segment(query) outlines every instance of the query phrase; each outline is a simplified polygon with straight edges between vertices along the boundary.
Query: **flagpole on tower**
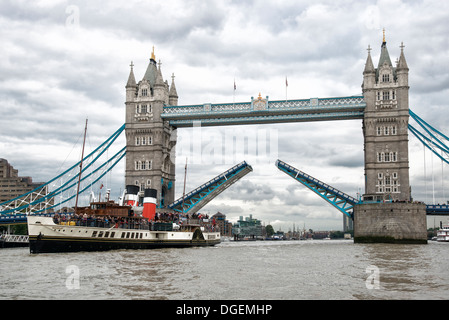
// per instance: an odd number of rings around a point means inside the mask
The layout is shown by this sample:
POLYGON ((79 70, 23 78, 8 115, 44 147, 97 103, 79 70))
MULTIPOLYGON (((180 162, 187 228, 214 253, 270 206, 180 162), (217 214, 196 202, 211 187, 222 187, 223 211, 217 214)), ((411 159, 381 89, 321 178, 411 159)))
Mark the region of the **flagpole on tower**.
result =
POLYGON ((236 88, 235 77, 234 79, 234 85, 233 100, 233 105, 235 102, 235 94, 236 88))
POLYGON ((287 100, 287 92, 288 84, 287 75, 286 78, 285 82, 286 81, 285 83, 286 85, 286 102, 287 100))

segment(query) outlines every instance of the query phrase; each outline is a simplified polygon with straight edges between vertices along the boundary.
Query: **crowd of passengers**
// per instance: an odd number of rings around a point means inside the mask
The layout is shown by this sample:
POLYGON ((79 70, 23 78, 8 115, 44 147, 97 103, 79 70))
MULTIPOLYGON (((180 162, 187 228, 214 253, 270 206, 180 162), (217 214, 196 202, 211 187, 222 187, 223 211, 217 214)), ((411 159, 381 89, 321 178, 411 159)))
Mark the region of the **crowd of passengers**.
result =
POLYGON ((93 215, 72 213, 66 213, 60 214, 56 213, 53 217, 53 221, 57 224, 93 227, 116 228, 138 229, 149 230, 153 230, 157 229, 157 224, 168 223, 172 223, 178 226, 182 226, 184 224, 192 223, 199 224, 205 228, 205 231, 214 231, 216 227, 215 219, 209 220, 208 215, 198 214, 184 214, 168 212, 156 213, 154 219, 150 220, 143 218, 134 216, 124 217, 119 217, 107 215, 101 215, 97 216, 93 215))

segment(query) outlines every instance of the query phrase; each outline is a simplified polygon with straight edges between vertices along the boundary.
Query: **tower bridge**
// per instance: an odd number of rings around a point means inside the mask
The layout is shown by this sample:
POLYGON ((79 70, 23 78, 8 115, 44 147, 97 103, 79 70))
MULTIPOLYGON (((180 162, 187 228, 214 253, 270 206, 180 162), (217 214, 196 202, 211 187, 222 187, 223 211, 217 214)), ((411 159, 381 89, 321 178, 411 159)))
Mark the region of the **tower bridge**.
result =
MULTIPOLYGON (((356 199, 279 160, 275 164, 283 172, 305 185, 354 221, 355 241, 378 241, 426 243, 426 214, 436 214, 449 213, 448 206, 427 205, 412 202, 409 172, 408 131, 412 132, 429 150, 439 148, 445 153, 449 151, 443 142, 433 143, 434 139, 427 139, 409 124, 410 114, 428 134, 429 129, 422 120, 409 109, 409 88, 408 77, 409 71, 402 43, 399 58, 394 66, 391 61, 384 36, 380 49, 380 57, 376 68, 373 63, 370 46, 363 72, 362 94, 353 96, 271 101, 268 96, 262 98, 262 94, 248 102, 212 104, 178 105, 178 97, 173 74, 170 85, 162 77, 161 64, 156 63, 154 48, 149 63, 142 79, 136 82, 133 63, 126 85, 125 118, 124 129, 126 136, 125 185, 137 186, 141 193, 148 188, 157 190, 157 207, 161 210, 170 209, 182 212, 189 211, 194 212, 234 182, 224 173, 189 193, 187 198, 175 201, 175 162, 173 157, 176 153, 177 128, 192 127, 196 122, 203 126, 217 126, 340 120, 361 120, 364 139, 364 156, 365 192, 362 199, 356 199)), ((230 177, 238 179, 250 172, 251 168, 246 162, 244 166, 238 165, 227 171, 230 177)), ((17 210, 11 209, 0 214, 17 214, 17 210)), ((125 156, 124 150, 120 157, 125 156)))
MULTIPOLYGON (((127 146, 125 179, 127 184, 141 185, 141 189, 150 186, 158 191, 159 204, 174 203, 175 165, 169 154, 175 154, 176 137, 174 133, 176 128, 191 127, 197 122, 202 126, 215 126, 355 119, 362 120, 365 162, 365 200, 370 200, 370 204, 349 203, 353 213, 348 212, 348 207, 342 208, 343 212, 354 218, 355 237, 361 241, 375 240, 422 242, 426 241, 426 231, 425 227, 426 207, 413 206, 409 177, 408 128, 409 116, 409 90, 408 75, 409 71, 402 44, 399 58, 394 66, 391 61, 384 34, 377 69, 373 64, 370 46, 363 73, 362 94, 354 96, 277 101, 270 101, 268 96, 264 98, 260 95, 248 102, 213 104, 211 103, 180 106, 173 75, 171 85, 162 78, 161 65, 157 65, 153 51, 148 67, 142 80, 136 83, 132 64, 126 88, 126 128, 127 146), (386 210, 373 200, 386 200, 394 201, 393 207, 388 207, 388 216, 382 216, 386 210), (415 214, 404 218, 404 210, 412 210, 415 214), (380 225, 373 233, 370 226, 375 222, 380 225)), ((332 201, 338 206, 344 199, 336 197, 337 201, 331 200, 327 191, 322 194, 327 201, 332 201)), ((312 189, 319 190, 324 184, 315 182, 310 184, 312 189)), ((302 182, 307 184, 312 181, 303 176, 302 182)))
POLYGON ((337 97, 335 98, 316 98, 297 100, 269 101, 269 97, 263 98, 260 94, 256 99, 252 98, 251 102, 219 104, 209 104, 182 106, 164 106, 161 118, 169 121, 169 124, 174 127, 192 127, 195 122, 200 122, 202 126, 244 125, 249 124, 258 124, 292 122, 321 121, 338 120, 363 119, 366 105, 363 96, 337 97))

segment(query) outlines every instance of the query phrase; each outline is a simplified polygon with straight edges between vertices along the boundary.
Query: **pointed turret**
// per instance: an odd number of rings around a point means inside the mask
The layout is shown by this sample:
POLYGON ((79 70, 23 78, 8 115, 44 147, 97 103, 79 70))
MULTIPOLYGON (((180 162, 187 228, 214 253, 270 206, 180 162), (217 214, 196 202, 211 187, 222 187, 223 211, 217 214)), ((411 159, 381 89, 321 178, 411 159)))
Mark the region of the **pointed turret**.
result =
POLYGON ((404 48, 404 46, 402 42, 400 48, 401 48, 401 52, 399 60, 397 67, 397 70, 405 69, 408 70, 408 66, 405 58, 403 50, 404 48))
POLYGON ((125 87, 128 88, 132 87, 133 88, 137 87, 136 81, 135 78, 133 71, 133 62, 131 62, 130 68, 131 66, 130 72, 127 83, 125 87))
POLYGON ((133 71, 133 62, 131 62, 130 68, 131 66, 130 72, 126 86, 125 85, 126 91, 126 101, 129 102, 133 101, 133 100, 136 95, 137 90, 137 86, 135 78, 133 71))
POLYGON ((160 60, 159 59, 158 67, 156 75, 156 79, 155 84, 158 85, 164 85, 164 82, 161 70, 161 64, 162 64, 160 60))
POLYGON ((381 47, 381 54, 379 59, 378 68, 379 68, 385 64, 385 62, 388 66, 392 67, 391 59, 390 58, 386 44, 385 35, 385 28, 383 31, 383 41, 381 47))
POLYGON ((170 105, 174 106, 178 104, 178 96, 174 80, 175 77, 173 72, 172 77, 172 81, 169 92, 169 105, 170 105))
POLYGON ((157 74, 157 70, 155 56, 154 51, 154 47, 153 45, 153 49, 149 63, 149 64, 143 78, 143 80, 147 80, 149 83, 152 88, 156 82, 157 74))
POLYGON ((362 89, 370 89, 374 87, 376 75, 376 71, 373 64, 372 59, 370 54, 371 48, 372 47, 368 46, 368 56, 365 64, 365 68, 363 74, 363 78, 362 89))
POLYGON ((390 57, 386 44, 385 35, 385 29, 383 29, 383 41, 381 47, 381 52, 377 69, 376 70, 376 82, 383 82, 387 81, 386 79, 389 81, 392 81, 396 79, 396 69, 394 68, 392 63, 390 57), (386 73, 390 74, 388 77, 384 79, 382 75, 382 79, 379 78, 379 74, 388 74, 386 73))
POLYGON ((157 100, 163 101, 164 103, 168 103, 168 84, 165 83, 162 76, 161 67, 161 63, 159 60, 158 69, 156 73, 156 77, 154 87, 154 98, 157 100))
POLYGON ((400 44, 401 52, 397 66, 396 70, 397 74, 397 79, 399 86, 404 87, 408 87, 408 77, 409 69, 403 51, 404 47, 403 43, 400 44))
POLYGON ((374 73, 375 71, 375 70, 370 53, 372 47, 368 46, 368 56, 365 64, 365 68, 363 74, 374 73))

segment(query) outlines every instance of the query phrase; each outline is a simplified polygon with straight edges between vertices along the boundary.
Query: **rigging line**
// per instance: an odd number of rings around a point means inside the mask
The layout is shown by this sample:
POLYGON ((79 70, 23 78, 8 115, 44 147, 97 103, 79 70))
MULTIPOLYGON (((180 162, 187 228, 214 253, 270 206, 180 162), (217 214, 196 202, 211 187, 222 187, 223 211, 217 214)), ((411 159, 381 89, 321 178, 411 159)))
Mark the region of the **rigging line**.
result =
MULTIPOLYGON (((92 145, 90 137, 90 131, 88 131, 86 132, 85 145, 87 149, 87 146, 89 150, 92 150, 92 145)), ((86 119, 87 121, 87 118, 86 119)))
POLYGON ((449 138, 439 131, 430 125, 421 118, 411 111, 410 110, 410 114, 415 121, 432 137, 435 139, 443 146, 448 150, 449 150, 445 144, 444 142, 440 141, 440 139, 430 132, 426 127, 428 127, 439 135, 447 140, 449 140, 449 138))
MULTIPOLYGON (((434 149, 434 148, 427 143, 425 142, 428 141, 432 144, 435 144, 431 141, 429 141, 430 139, 424 136, 423 135, 422 133, 416 130, 413 126, 409 124, 408 127, 411 132, 430 150, 435 154, 441 159, 445 162, 449 164, 449 162, 438 154, 434 149)), ((435 146, 442 150, 438 145, 435 146)))
MULTIPOLYGON (((111 167, 97 178, 94 182, 95 183, 99 181, 104 175, 108 173, 108 171, 112 170, 112 169, 126 154, 126 152, 125 152, 117 159, 111 167)), ((74 195, 65 200, 60 203, 48 208, 37 211, 34 213, 37 213, 57 207, 56 206, 69 201, 73 199, 76 196, 74 195)), ((81 190, 80 193, 82 193, 87 190, 89 186, 87 186, 81 190)))
MULTIPOLYGON (((30 191, 10 200, 0 203, 0 206, 11 202, 17 200, 41 189, 41 188, 46 186, 58 179, 64 175, 78 166, 79 166, 80 162, 78 162, 68 169, 62 173, 58 175, 44 184, 30 191)), ((111 143, 117 139, 117 138, 125 128, 125 124, 123 124, 120 128, 96 149, 90 154, 86 157, 86 159, 90 157, 94 154, 101 148, 109 142, 113 137, 113 141, 111 143)), ((108 148, 111 145, 109 144, 108 148)))
POLYGON ((416 129, 415 130, 424 138, 428 141, 429 141, 433 144, 440 149, 444 150, 447 152, 449 152, 449 148, 441 141, 430 132, 418 122, 418 123, 431 137, 430 139, 416 129), (439 144, 436 143, 431 140, 432 137, 438 141, 439 144))
MULTIPOLYGON (((118 156, 123 152, 125 151, 126 147, 124 147, 118 152, 110 159, 106 162, 90 173, 82 177, 80 181, 81 182, 89 178, 111 162, 118 156)), ((56 190, 52 192, 46 196, 41 198, 42 199, 50 198, 55 196, 72 188, 77 182, 71 184, 71 185, 67 186, 67 184, 71 181, 69 181, 56 190), (60 188, 65 188, 63 189, 59 191, 60 188)), ((37 199, 39 200, 29 204, 34 204, 44 200, 37 199)), ((74 180, 72 177, 72 181, 74 180)))
POLYGON ((443 202, 442 200, 443 205, 446 201, 445 202, 445 197, 444 180, 444 176, 443 161, 441 161, 441 177, 442 193, 443 197, 442 198, 443 202))
POLYGON ((73 145, 72 148, 69 153, 60 166, 56 172, 60 172, 62 167, 63 167, 65 163, 75 148, 75 146, 77 146, 79 141, 81 138, 83 134, 81 133, 78 137, 76 141, 73 145))
POLYGON ((433 196, 432 194, 433 198, 433 204, 436 204, 435 199, 435 184, 434 175, 433 164, 434 160, 433 158, 433 154, 431 154, 431 161, 432 177, 432 186, 433 196))
MULTIPOLYGON (((32 205, 35 205, 44 201, 50 198, 54 198, 55 196, 60 195, 65 191, 66 191, 73 187, 77 183, 75 182, 68 186, 66 185, 71 181, 68 181, 56 190, 49 193, 45 196, 34 201, 28 204, 18 207, 9 210, 1 211, 1 213, 8 213, 24 209, 32 205)), ((123 152, 123 155, 121 155, 120 160, 126 153, 126 147, 123 147, 120 151, 115 154, 111 159, 104 163, 98 168, 94 171, 87 175, 80 180, 83 181, 91 176, 101 169, 107 164, 113 160, 119 155, 123 152)), ((112 169, 118 161, 100 176, 103 177, 105 173, 112 169)), ((52 209, 56 206, 65 202, 67 202, 63 201, 51 207, 52 209)), ((68 199, 72 199, 75 195, 71 197, 68 199)), ((84 191, 84 188, 80 193, 84 191)), ((93 182, 95 183, 98 179, 93 182)))
MULTIPOLYGON (((78 173, 68 180, 61 186, 57 188, 48 194, 48 196, 51 196, 56 195, 60 193, 59 190, 64 187, 68 184, 75 180, 79 175, 79 173, 78 173)), ((95 159, 91 160, 90 161, 83 169, 82 167, 81 173, 85 173, 90 166, 95 163, 95 162, 102 154, 106 150, 103 150, 95 159)), ((72 184, 72 185, 60 191, 63 192, 67 190, 75 184, 72 184)), ((81 181, 82 181, 86 180, 84 179, 90 176, 92 174, 90 174, 81 179, 81 181)), ((92 173, 93 173, 99 170, 102 166, 100 166, 100 167, 93 171, 92 173)), ((106 147, 109 148, 109 147, 110 146, 106 147)))
POLYGON ((415 113, 413 111, 409 110, 410 115, 416 120, 417 119, 418 119, 424 123, 424 124, 443 137, 447 140, 449 140, 449 137, 448 137, 436 129, 421 118, 415 113))
POLYGON ((81 181, 82 169, 84 158, 85 143, 86 139, 87 131, 88 119, 86 119, 85 129, 84 134, 84 138, 82 151, 80 165, 80 171, 78 177, 77 191, 76 195, 75 208, 75 213, 77 212, 78 202, 79 193, 79 189, 81 181))
POLYGON ((426 166, 426 148, 424 142, 423 145, 424 161, 424 173, 425 189, 425 198, 427 204, 428 202, 427 196, 428 192, 427 183, 426 166))
MULTIPOLYGON (((113 168, 126 154, 126 152, 124 152, 115 162, 111 167, 100 175, 94 182, 95 184, 99 180, 113 168)), ((73 199, 76 195, 72 195, 66 199, 52 206, 35 212, 36 213, 51 209, 57 206, 67 202, 73 199)), ((85 187, 79 192, 80 194, 87 190, 89 187, 89 185, 85 187)), ((111 158, 111 162, 115 157, 114 155, 114 158, 111 158)), ((116 154, 117 156, 120 152, 116 154)), ((102 168, 104 166, 103 164, 102 168)))
MULTIPOLYGON (((439 154, 422 139, 422 134, 415 129, 414 127, 409 124, 408 126, 413 135, 421 141, 421 143, 431 151, 432 151, 431 155, 432 157, 432 153, 436 155, 443 161, 449 164, 449 163, 444 157, 439 154)), ((427 182, 426 173, 425 171, 425 175, 426 195, 426 204, 427 202, 427 193, 428 195, 427 182)), ((434 180, 433 182, 433 200, 435 204, 434 193, 434 180)), ((432 180, 433 178, 433 157, 432 159, 432 180)), ((426 168, 425 157, 424 159, 424 168, 426 168)), ((427 148, 424 148, 424 158, 425 156, 425 149, 427 148)), ((428 138, 424 137, 426 140, 430 140, 428 138)))

